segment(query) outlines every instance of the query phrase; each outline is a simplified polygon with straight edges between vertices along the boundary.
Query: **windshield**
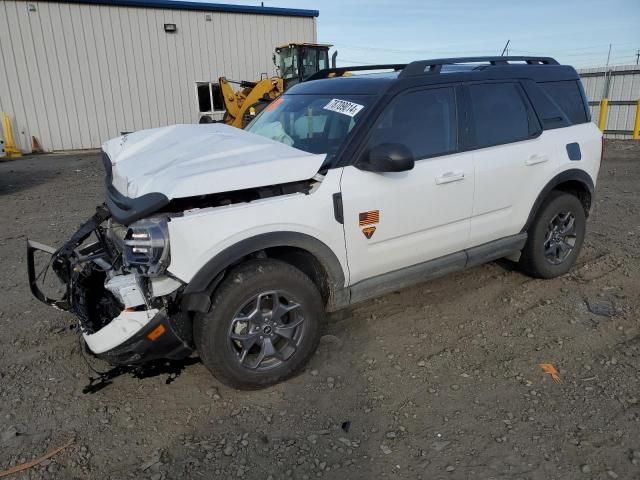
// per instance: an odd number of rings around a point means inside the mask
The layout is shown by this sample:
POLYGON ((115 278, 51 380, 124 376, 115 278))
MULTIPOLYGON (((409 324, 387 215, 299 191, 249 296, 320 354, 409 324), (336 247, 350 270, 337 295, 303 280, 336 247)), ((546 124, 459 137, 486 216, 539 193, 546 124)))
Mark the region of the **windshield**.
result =
POLYGON ((297 49, 287 47, 279 51, 280 62, 279 69, 280 67, 281 76, 285 79, 294 77, 298 78, 298 60, 297 49))
POLYGON ((286 90, 320 70, 329 68, 328 47, 322 46, 323 47, 306 45, 304 46, 297 46, 287 47, 277 50, 279 57, 279 67, 280 75, 283 79, 286 90))
POLYGON ((304 151, 316 154, 327 154, 328 158, 336 154, 345 140, 356 124, 363 119, 372 100, 372 95, 330 95, 284 95, 271 103, 246 127, 247 131, 278 141, 304 151))

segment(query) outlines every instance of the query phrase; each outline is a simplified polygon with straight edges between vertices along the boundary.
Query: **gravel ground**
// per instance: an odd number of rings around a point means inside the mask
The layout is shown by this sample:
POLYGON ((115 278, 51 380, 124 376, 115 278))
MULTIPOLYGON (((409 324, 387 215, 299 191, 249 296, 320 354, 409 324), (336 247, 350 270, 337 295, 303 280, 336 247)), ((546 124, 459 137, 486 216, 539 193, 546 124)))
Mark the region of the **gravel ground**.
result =
MULTIPOLYGON (((26 278, 25 241, 27 237, 59 246, 102 199, 102 172, 98 154, 48 155, 0 163, 0 264, 0 471, 36 457, 73 439, 71 446, 40 465, 10 478, 114 479, 140 478, 353 479, 393 478, 430 479, 640 479, 640 188, 640 144, 608 143, 586 241, 577 265, 569 275, 553 280, 534 280, 516 272, 508 262, 492 263, 379 298, 333 319, 312 362, 303 374, 283 384, 258 392, 237 392, 218 383, 196 359, 139 372, 124 372, 99 389, 86 389, 93 374, 82 357, 72 317, 42 305, 29 295, 26 278), (561 385, 542 372, 539 363, 553 363, 560 373, 561 385)), ((102 371, 109 367, 92 357, 89 364, 102 371)))

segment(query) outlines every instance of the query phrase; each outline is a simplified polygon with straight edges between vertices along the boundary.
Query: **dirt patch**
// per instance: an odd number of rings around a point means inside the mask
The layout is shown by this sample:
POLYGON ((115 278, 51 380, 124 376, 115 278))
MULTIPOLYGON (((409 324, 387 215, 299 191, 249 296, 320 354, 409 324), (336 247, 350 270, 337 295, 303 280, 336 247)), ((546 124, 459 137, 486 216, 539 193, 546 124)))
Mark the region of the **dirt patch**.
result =
MULTIPOLYGON (((103 175, 99 154, 50 155, 0 163, 0 261, 2 266, 0 316, 0 470, 39 456, 74 437, 74 443, 58 455, 13 478, 249 478, 341 478, 503 479, 640 478, 640 145, 614 141, 607 146, 585 244, 577 266, 565 277, 546 281, 529 279, 506 262, 492 263, 379 298, 334 319, 307 371, 291 381, 259 392, 237 392, 218 383, 198 361, 155 365, 145 371, 120 371, 99 388, 87 388, 94 374, 84 361, 71 316, 45 307, 30 296, 26 283, 25 241, 27 237, 59 246, 103 199, 103 175), (557 384, 537 366, 549 362, 558 370, 562 383, 557 384)), ((91 367, 106 371, 110 367, 90 357, 91 367)))

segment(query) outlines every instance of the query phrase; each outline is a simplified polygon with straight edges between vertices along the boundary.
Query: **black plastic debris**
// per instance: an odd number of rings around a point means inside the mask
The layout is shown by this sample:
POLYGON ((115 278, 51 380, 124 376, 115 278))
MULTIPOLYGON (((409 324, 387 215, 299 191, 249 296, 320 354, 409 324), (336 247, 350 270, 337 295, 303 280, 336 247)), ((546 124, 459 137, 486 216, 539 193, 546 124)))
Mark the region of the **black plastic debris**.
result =
POLYGON ((195 357, 192 357, 180 360, 162 360, 154 361, 138 366, 116 366, 104 372, 98 372, 98 377, 89 377, 89 384, 83 388, 83 393, 96 393, 111 384, 114 379, 122 375, 130 375, 135 378, 140 379, 148 378, 163 375, 168 375, 164 382, 168 385, 172 383, 184 370, 188 366, 198 363, 200 360, 195 357))

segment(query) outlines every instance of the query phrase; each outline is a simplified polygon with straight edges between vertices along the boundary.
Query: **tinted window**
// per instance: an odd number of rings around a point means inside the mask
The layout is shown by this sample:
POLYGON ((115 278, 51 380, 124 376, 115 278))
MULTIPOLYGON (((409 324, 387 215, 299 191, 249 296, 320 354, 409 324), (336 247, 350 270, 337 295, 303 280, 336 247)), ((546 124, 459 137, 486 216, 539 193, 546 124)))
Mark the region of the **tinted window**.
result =
POLYGON ((577 81, 559 81, 555 82, 548 82, 539 84, 552 99, 563 111, 570 121, 574 124, 586 123, 588 120, 584 105, 583 99, 577 81))
POLYGON ((394 98, 377 122, 372 132, 372 136, 369 142, 369 148, 383 143, 401 143, 411 150, 416 160, 452 152, 457 149, 457 128, 455 100, 453 89, 449 88, 441 88, 409 92, 394 98))
POLYGON ((482 84, 470 86, 471 106, 475 131, 475 145, 480 148, 489 146, 514 142, 529 138, 532 131, 530 127, 530 116, 523 97, 517 85, 510 83, 502 84, 482 84))
POLYGON ((550 97, 541 86, 541 85, 531 80, 525 80, 524 83, 526 93, 534 107, 537 114, 545 130, 566 127, 571 125, 571 123, 566 115, 561 109, 550 97))

